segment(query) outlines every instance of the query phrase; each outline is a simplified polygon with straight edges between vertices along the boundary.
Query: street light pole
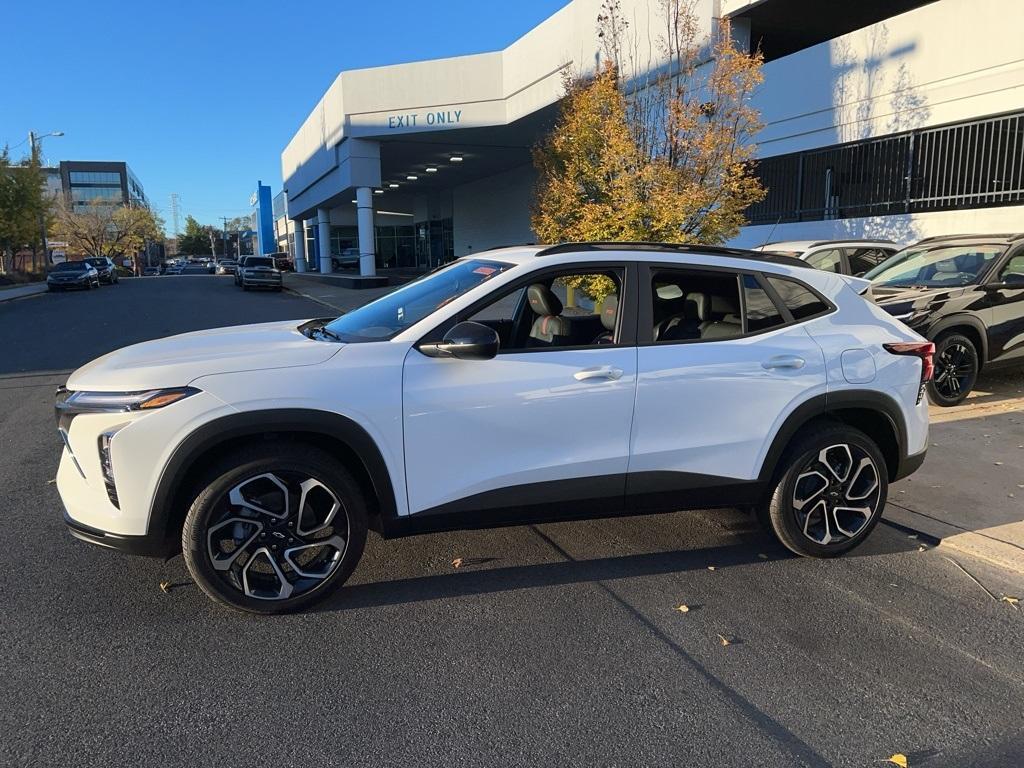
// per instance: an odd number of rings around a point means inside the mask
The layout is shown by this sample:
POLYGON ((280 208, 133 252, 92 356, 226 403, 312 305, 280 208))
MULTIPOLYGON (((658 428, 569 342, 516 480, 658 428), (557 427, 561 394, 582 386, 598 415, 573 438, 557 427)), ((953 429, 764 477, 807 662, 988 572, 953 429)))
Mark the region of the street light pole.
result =
MULTIPOLYGON (((41 240, 41 245, 44 255, 45 263, 49 265, 50 261, 49 250, 47 246, 47 236, 44 210, 40 207, 39 214, 39 221, 41 240)), ((30 158, 35 159, 37 146, 43 138, 52 136, 57 137, 64 136, 63 131, 56 131, 37 137, 34 131, 29 131, 30 158)), ((40 168, 42 168, 41 155, 40 153, 40 168)))

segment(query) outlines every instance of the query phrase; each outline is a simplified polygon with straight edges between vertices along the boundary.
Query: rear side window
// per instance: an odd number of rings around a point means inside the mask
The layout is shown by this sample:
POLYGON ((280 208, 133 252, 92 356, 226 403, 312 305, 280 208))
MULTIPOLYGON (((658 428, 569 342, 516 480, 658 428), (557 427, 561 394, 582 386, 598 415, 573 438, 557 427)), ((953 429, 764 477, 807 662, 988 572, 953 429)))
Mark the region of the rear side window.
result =
POLYGON ((783 278, 775 277, 766 277, 769 283, 789 310, 793 317, 797 321, 826 312, 829 308, 827 304, 809 289, 797 282, 783 278))
POLYGON ((748 333, 758 332, 782 325, 785 321, 775 304, 753 275, 743 275, 743 284, 745 312, 748 333))
POLYGON ((828 249, 814 254, 807 259, 807 263, 820 270, 838 273, 842 273, 842 258, 840 249, 828 249))

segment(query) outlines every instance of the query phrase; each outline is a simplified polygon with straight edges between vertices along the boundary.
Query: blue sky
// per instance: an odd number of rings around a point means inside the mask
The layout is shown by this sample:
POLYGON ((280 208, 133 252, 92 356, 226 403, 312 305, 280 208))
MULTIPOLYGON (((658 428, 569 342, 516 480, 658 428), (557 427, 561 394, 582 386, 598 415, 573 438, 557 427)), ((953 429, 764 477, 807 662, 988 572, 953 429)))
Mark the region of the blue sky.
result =
MULTIPOLYGON (((336 0, 332 2, 235 2, 220 0, 87 0, 18 0, 0 9, 0 24, 5 30, 4 62, 0 66, 0 144, 18 145, 31 129, 41 133, 63 129, 65 136, 44 141, 46 160, 127 160, 152 202, 170 224, 169 195, 175 191, 181 196, 181 220, 188 212, 204 223, 249 213, 248 200, 258 178, 280 191, 280 151, 335 77, 342 70, 501 49, 566 4, 569 0, 518 0, 509 4, 490 0, 336 0)), ((25 144, 11 151, 16 157, 28 148, 25 144)))

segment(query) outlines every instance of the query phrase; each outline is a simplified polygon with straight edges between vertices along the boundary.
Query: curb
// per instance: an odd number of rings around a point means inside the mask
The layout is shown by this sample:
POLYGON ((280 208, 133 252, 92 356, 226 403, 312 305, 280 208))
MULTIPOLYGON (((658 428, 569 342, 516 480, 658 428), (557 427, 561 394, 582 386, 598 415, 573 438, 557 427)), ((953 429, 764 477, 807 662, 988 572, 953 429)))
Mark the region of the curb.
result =
POLYGON ((965 529, 895 504, 888 501, 881 522, 906 533, 915 534, 923 541, 944 551, 954 551, 968 555, 1016 573, 1024 573, 1024 548, 978 531, 965 529))
POLYGON ((12 287, 0 291, 0 303, 22 299, 40 295, 47 293, 48 289, 46 285, 32 285, 12 287), (32 290, 26 292, 24 288, 32 288, 32 290), (5 294, 17 294, 15 295, 9 295, 5 296, 5 294))

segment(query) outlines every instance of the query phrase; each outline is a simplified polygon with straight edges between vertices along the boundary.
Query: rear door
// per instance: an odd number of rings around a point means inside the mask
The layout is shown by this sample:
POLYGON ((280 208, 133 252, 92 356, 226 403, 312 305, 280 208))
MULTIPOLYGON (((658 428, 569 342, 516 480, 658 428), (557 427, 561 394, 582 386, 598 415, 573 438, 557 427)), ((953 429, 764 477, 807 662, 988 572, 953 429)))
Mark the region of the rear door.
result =
POLYGON ((1024 360, 1024 246, 1010 253, 1006 261, 992 272, 993 278, 985 285, 986 301, 989 308, 989 358, 993 361, 1005 361, 1024 360))
POLYGON ((798 319, 776 304, 775 295, 760 275, 729 270, 651 264, 640 279, 641 311, 638 323, 638 380, 627 488, 627 502, 643 508, 680 508, 702 502, 704 495, 721 503, 740 503, 752 492, 771 439, 789 413, 808 398, 826 391, 825 356, 798 319), (671 339, 654 340, 652 329, 667 320, 659 316, 659 298, 681 294, 697 306, 700 315, 698 329, 671 339))

